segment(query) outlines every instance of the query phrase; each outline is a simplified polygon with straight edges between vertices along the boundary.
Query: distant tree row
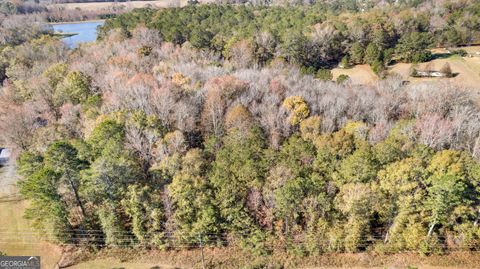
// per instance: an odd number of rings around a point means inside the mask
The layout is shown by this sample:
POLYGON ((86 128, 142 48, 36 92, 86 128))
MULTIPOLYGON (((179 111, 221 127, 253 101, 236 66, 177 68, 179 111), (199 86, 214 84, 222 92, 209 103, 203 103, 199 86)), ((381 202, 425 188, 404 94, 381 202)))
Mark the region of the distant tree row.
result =
POLYGON ((230 60, 239 68, 255 64, 261 66, 279 57, 303 67, 307 72, 312 72, 335 65, 342 61, 349 64, 369 63, 376 73, 382 73, 387 65, 393 61, 410 62, 422 62, 430 60, 432 56, 428 49, 435 45, 456 46, 471 43, 479 38, 480 21, 478 20, 480 7, 480 3, 473 3, 462 6, 448 1, 442 4, 443 12, 438 14, 436 9, 418 8, 414 9, 407 6, 398 6, 359 13, 355 13, 323 3, 306 6, 267 6, 197 5, 159 10, 141 9, 120 16, 107 22, 101 30, 101 36, 116 28, 122 29, 127 36, 139 24, 159 31, 163 40, 177 44, 188 42, 196 48, 213 50, 230 60))
MULTIPOLYGON (((116 2, 102 8, 93 9, 84 9, 78 8, 72 9, 59 4, 62 1, 54 1, 55 3, 51 1, 29 0, 2 0, 0 3, 0 22, 13 16, 26 18, 27 20, 31 17, 39 17, 46 21, 51 22, 83 21, 87 20, 111 18, 120 13, 124 13, 131 10, 128 6, 118 2, 127 2, 125 1, 104 1, 107 2, 116 2)), ((84 1, 87 2, 100 2, 97 0, 93 1, 84 1)), ((23 28, 23 25, 16 25, 20 28, 23 28)), ((75 3, 80 1, 71 1, 75 3)), ((26 25, 24 29, 28 29, 26 25)))

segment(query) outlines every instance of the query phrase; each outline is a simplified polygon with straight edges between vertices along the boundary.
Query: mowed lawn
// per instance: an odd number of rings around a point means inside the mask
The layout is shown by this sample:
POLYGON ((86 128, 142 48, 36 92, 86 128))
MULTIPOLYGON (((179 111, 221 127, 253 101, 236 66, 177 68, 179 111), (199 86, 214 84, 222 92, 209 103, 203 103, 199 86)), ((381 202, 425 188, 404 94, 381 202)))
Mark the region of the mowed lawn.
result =
POLYGON ((389 71, 399 74, 403 78, 413 83, 426 82, 430 81, 445 80, 457 85, 474 88, 480 88, 480 57, 469 58, 457 56, 453 56, 445 59, 437 59, 427 63, 423 63, 418 65, 417 69, 422 70, 428 65, 434 70, 439 70, 447 63, 450 65, 453 73, 457 73, 458 75, 452 78, 416 78, 410 77, 411 64, 406 64, 400 63, 393 66, 389 71))
MULTIPOLYGON (((32 227, 30 221, 26 220, 23 216, 28 204, 26 200, 10 199, 5 199, 5 197, 11 197, 16 194, 11 193, 11 189, 8 189, 8 193, 5 193, 5 185, 0 184, 1 189, 0 190, 0 251, 8 255, 29 256, 40 256, 41 260, 42 268, 54 268, 61 256, 61 252, 60 248, 52 244, 40 241, 32 234, 32 227)), ((0 182, 4 182, 8 180, 6 178, 5 167, 0 170, 0 182)))
POLYGON ((336 68, 332 70, 333 80, 335 80, 341 75, 347 75, 351 79, 352 83, 362 85, 370 85, 377 81, 378 80, 378 76, 373 72, 371 68, 368 64, 363 64, 365 65, 357 65, 347 69, 336 68))
POLYGON ((61 256, 61 252, 60 248, 52 244, 35 239, 30 235, 28 230, 32 229, 29 222, 23 218, 24 211, 27 205, 27 201, 11 201, 7 202, 0 202, 0 251, 8 255, 29 256, 40 256, 41 260, 42 268, 54 268, 61 256))
MULTIPOLYGON (((374 261, 369 259, 375 259, 372 257, 366 258, 366 260, 362 260, 363 253, 355 254, 339 254, 327 255, 330 261, 325 264, 331 263, 336 259, 340 261, 345 258, 349 260, 355 259, 359 261, 360 266, 354 265, 348 261, 343 265, 333 266, 329 265, 323 266, 300 266, 297 268, 312 269, 376 269, 395 268, 438 269, 464 269, 479 268, 471 265, 475 264, 474 261, 465 263, 453 260, 449 261, 450 257, 427 257, 419 255, 405 254, 400 255, 384 256, 379 257, 383 262, 374 261), (453 264, 446 266, 442 266, 430 265, 431 263, 435 264, 434 258, 441 261, 438 263, 453 264), (364 265, 370 263, 376 264, 372 266, 364 265), (382 262, 384 266, 379 266, 382 262)), ((89 260, 72 266, 67 268, 76 269, 91 269, 89 268, 102 269, 120 268, 127 269, 151 269, 192 268, 203 268, 200 259, 187 266, 173 266, 163 263, 165 262, 157 257, 146 258, 141 256, 137 257, 143 261, 120 261, 120 258, 101 258, 89 260)), ((237 266, 231 261, 218 262, 214 267, 210 262, 212 256, 207 254, 206 262, 207 268, 251 268, 247 266, 245 267, 237 264, 237 266)), ((313 264, 323 264, 312 260, 316 258, 306 258, 313 264)), ((179 264, 184 264, 187 262, 179 262, 179 264)), ((179 259, 185 256, 179 255, 179 259)), ((286 266, 286 268, 295 268, 286 266)), ((478 256, 474 259, 478 260, 478 256)), ((254 257, 251 262, 254 262, 254 257)), ((244 264, 244 260, 241 264, 244 264)))
POLYGON ((73 269, 92 269, 90 268, 103 269, 119 268, 130 269, 140 269, 161 268, 165 269, 169 268, 180 268, 178 267, 174 267, 166 265, 160 265, 157 263, 153 263, 131 262, 122 262, 116 259, 96 259, 94 260, 86 261, 68 268, 73 269))
MULTIPOLYGON (((445 58, 436 59, 426 63, 417 64, 417 69, 422 70, 428 65, 435 70, 439 70, 443 67, 445 63, 449 63, 453 72, 459 74, 455 77, 451 78, 416 78, 410 77, 410 72, 413 64, 399 63, 389 67, 389 72, 398 74, 405 80, 409 81, 412 83, 419 83, 433 81, 448 81, 456 85, 480 89, 480 55, 476 55, 475 57, 467 57, 453 56, 445 58)), ((379 78, 374 74, 369 65, 358 65, 348 69, 344 69, 336 68, 332 70, 334 81, 339 75, 344 74, 349 76, 353 84, 373 85, 379 78)), ((480 46, 473 46, 471 47, 461 48, 473 54, 480 51, 480 46)), ((442 53, 444 51, 436 49, 434 52, 442 53)))

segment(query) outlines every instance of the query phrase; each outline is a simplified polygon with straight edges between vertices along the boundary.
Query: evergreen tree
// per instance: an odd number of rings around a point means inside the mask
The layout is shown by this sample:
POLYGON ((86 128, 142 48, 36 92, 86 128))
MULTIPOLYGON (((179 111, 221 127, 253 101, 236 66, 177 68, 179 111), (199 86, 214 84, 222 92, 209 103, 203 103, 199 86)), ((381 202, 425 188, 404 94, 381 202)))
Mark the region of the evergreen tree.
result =
POLYGON ((223 147, 217 152, 210 176, 215 193, 215 200, 218 205, 223 224, 222 228, 240 237, 245 238, 244 242, 253 249, 263 252, 262 247, 260 232, 258 223, 248 211, 247 202, 249 194, 253 189, 260 189, 263 183, 266 169, 264 155, 265 143, 263 135, 258 127, 253 127, 249 131, 246 137, 233 130, 223 139, 223 147))
POLYGON ((178 229, 178 235, 182 238, 189 240, 198 240, 199 235, 204 241, 211 243, 215 243, 215 241, 209 240, 211 234, 220 234, 221 230, 219 211, 215 203, 215 199, 212 185, 207 176, 208 169, 207 162, 200 149, 191 149, 185 156, 182 161, 182 168, 174 177, 172 182, 169 186, 169 190, 175 207, 174 219, 178 229))

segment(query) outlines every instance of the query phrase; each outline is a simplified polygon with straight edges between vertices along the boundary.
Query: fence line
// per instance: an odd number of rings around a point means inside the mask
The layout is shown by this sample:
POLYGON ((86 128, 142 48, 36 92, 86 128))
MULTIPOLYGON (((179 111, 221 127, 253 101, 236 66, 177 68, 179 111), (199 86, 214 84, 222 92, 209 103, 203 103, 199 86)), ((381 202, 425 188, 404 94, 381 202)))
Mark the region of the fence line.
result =
MULTIPOLYGON (((48 230, 64 236, 64 241, 57 244, 68 246, 93 246, 98 247, 113 246, 124 247, 135 246, 156 247, 155 243, 151 242, 159 235, 152 234, 139 238, 131 232, 126 232, 118 231, 114 239, 115 244, 106 244, 107 236, 95 230, 85 230, 84 234, 69 229, 56 231, 48 230)), ((211 245, 225 246, 236 242, 237 236, 225 233, 209 233, 185 236, 173 234, 165 234, 158 237, 160 243, 165 245, 168 249, 193 249, 211 245)), ((36 230, 32 229, 13 231, 6 231, 0 228, 0 244, 41 244, 45 242, 60 242, 55 236, 45 234, 43 230, 36 230)), ((275 241, 268 241, 273 247, 275 243, 281 241, 282 243, 289 242, 295 244, 305 243, 310 241, 315 243, 328 245, 333 248, 338 245, 343 249, 345 245, 349 240, 345 238, 329 239, 306 238, 305 235, 297 238, 283 238, 275 241)), ((455 242, 455 238, 443 236, 435 236, 445 251, 466 250, 472 251, 480 250, 480 240, 474 240, 468 243, 460 245, 447 246, 447 239, 451 239, 455 242)), ((371 247, 378 243, 383 243, 385 237, 380 235, 363 235, 353 239, 358 241, 355 245, 356 249, 361 249, 371 247)))

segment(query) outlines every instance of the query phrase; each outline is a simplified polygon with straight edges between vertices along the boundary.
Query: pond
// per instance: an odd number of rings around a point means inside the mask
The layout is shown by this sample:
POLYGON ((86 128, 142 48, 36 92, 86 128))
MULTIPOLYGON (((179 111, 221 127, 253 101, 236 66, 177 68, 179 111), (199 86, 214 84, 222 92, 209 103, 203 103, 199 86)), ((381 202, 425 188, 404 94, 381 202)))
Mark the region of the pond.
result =
POLYGON ((96 40, 97 34, 97 27, 103 25, 105 21, 90 21, 88 22, 80 22, 68 23, 52 24, 54 31, 67 34, 76 34, 71 36, 63 38, 64 41, 69 48, 76 48, 80 43, 91 42, 96 40))

